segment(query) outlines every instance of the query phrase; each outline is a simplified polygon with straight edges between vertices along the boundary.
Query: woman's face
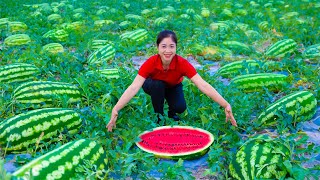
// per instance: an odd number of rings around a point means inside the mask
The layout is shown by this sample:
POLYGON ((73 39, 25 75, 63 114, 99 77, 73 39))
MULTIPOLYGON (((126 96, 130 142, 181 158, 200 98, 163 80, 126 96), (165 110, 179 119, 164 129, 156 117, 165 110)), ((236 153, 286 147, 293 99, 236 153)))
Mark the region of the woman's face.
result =
POLYGON ((172 39, 171 37, 166 37, 168 38, 164 38, 159 44, 158 48, 158 52, 161 58, 162 62, 162 63, 167 65, 170 64, 171 60, 172 60, 176 53, 176 44, 172 39))

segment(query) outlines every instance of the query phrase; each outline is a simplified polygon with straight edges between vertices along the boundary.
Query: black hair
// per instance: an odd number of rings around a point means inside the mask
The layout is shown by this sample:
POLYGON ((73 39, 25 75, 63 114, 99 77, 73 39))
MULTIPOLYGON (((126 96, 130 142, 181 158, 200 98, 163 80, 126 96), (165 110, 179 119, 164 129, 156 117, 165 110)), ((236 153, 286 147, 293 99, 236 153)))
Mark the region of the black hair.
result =
POLYGON ((172 31, 168 30, 164 30, 162 31, 158 34, 156 44, 157 42, 157 46, 159 46, 160 43, 164 38, 171 37, 172 39, 175 43, 177 46, 177 39, 176 34, 172 31))

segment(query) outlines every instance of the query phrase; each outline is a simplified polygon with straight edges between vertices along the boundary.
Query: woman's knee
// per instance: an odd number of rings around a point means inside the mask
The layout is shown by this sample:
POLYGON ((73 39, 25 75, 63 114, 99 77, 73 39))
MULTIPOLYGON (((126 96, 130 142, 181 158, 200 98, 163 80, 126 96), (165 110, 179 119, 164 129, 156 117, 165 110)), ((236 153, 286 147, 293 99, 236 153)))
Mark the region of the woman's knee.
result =
POLYGON ((150 78, 147 78, 142 87, 145 92, 150 95, 152 94, 161 92, 165 90, 165 83, 163 81, 159 80, 154 80, 150 78))
POLYGON ((174 111, 175 113, 179 113, 179 114, 184 112, 185 111, 187 107, 185 101, 184 103, 180 103, 178 104, 174 107, 174 111))

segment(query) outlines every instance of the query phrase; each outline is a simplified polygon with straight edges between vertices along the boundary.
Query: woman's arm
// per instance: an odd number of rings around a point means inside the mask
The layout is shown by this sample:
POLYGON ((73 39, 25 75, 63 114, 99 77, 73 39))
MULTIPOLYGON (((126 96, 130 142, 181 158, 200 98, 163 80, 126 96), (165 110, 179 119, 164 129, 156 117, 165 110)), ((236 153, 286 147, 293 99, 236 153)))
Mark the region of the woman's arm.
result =
POLYGON ((214 89, 211 85, 204 80, 202 78, 199 74, 197 74, 191 78, 191 81, 197 86, 199 90, 208 96, 213 100, 216 102, 221 106, 225 108, 226 108, 229 103, 214 89))
POLYGON ((108 131, 112 131, 113 128, 116 127, 116 121, 118 114, 119 111, 134 97, 142 86, 145 80, 145 78, 139 75, 137 75, 131 85, 127 88, 118 101, 114 107, 113 106, 111 117, 109 122, 106 128, 108 128, 108 131))
POLYGON ((227 122, 230 118, 232 125, 237 126, 237 124, 234 118, 232 113, 231 106, 213 87, 208 83, 204 80, 202 78, 199 74, 197 74, 191 78, 191 81, 197 86, 199 90, 208 96, 213 100, 216 102, 225 109, 226 119, 227 122))

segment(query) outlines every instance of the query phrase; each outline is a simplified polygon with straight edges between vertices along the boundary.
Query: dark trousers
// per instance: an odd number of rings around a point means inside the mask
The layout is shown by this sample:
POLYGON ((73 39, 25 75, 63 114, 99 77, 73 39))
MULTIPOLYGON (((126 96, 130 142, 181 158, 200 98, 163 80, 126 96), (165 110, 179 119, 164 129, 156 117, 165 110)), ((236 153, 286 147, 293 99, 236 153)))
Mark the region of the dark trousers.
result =
POLYGON ((186 103, 182 87, 182 82, 177 85, 172 87, 168 87, 163 81, 157 80, 153 80, 149 78, 147 78, 142 87, 145 93, 149 94, 151 96, 153 108, 154 108, 155 113, 159 113, 163 115, 164 113, 164 102, 165 98, 168 104, 169 108, 168 116, 171 117, 175 115, 175 113, 181 113, 185 111, 186 109, 186 103))

